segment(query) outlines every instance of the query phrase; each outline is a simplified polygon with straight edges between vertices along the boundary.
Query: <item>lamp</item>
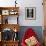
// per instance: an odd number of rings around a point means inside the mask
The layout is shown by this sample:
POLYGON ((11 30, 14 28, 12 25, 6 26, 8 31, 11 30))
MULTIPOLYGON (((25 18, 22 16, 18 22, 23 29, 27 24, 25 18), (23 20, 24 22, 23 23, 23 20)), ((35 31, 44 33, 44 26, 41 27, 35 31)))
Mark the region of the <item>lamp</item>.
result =
POLYGON ((18 0, 15 0, 15 8, 17 3, 16 1, 18 0))
POLYGON ((17 32, 17 29, 14 29, 14 32, 17 32))

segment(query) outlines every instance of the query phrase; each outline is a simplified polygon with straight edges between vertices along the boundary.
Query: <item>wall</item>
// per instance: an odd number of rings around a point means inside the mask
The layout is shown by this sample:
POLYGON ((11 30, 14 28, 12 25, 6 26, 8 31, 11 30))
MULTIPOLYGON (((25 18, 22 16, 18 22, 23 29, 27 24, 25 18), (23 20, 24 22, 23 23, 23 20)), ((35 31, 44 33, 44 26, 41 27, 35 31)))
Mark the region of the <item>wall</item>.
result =
POLYGON ((19 35, 20 43, 22 39, 24 35, 24 34, 27 30, 28 28, 32 28, 35 33, 36 33, 38 38, 41 43, 43 43, 43 31, 41 26, 21 26, 20 29, 19 35))
MULTIPOLYGON (((41 43, 43 40, 43 32, 42 27, 44 23, 43 22, 44 19, 43 16, 44 18, 43 13, 43 9, 42 2, 44 1, 40 0, 20 0, 22 1, 18 0, 17 0, 19 8, 19 16, 20 14, 19 18, 19 22, 20 26, 24 26, 22 27, 20 27, 20 35, 19 33, 20 37, 20 41, 21 39, 23 34, 25 30, 26 29, 30 27, 25 27, 26 26, 34 26, 30 28, 33 28, 34 29, 38 36, 40 40, 41 43), (25 17, 25 7, 36 7, 36 20, 26 20, 25 17)), ((15 6, 15 5, 14 1, 16 0, 0 0, 0 6, 2 7, 6 6, 5 7, 15 6)), ((10 23, 12 17, 10 15, 9 20, 10 23)), ((15 16, 13 20, 14 20, 13 22, 15 23, 15 22, 15 16)))
MULTIPOLYGON (((43 11, 42 0, 37 0, 39 1, 35 0, 20 0, 22 1, 18 0, 17 0, 18 4, 19 8, 20 6, 19 12, 19 16, 20 14, 19 19, 19 24, 22 26, 43 26, 43 11), (26 20, 25 17, 25 7, 36 7, 36 20, 26 20)), ((10 1, 6 0, 0 0, 0 6, 4 7, 5 5, 5 7, 10 6, 15 6, 15 5, 14 1, 16 0, 8 0, 10 1)), ((10 20, 10 19, 9 18, 9 20, 10 20)))
POLYGON ((28 0, 23 0, 25 1, 21 0, 20 3, 21 1, 20 12, 20 18, 19 19, 20 25, 25 26, 42 26, 43 24, 43 9, 42 11, 43 8, 42 4, 42 0, 37 0, 39 1, 35 0, 30 0, 32 1, 28 0), (25 20, 25 7, 36 7, 36 20, 25 20), (20 19, 21 17, 21 21, 20 19), (23 2, 22 3, 22 1, 23 1, 23 2))

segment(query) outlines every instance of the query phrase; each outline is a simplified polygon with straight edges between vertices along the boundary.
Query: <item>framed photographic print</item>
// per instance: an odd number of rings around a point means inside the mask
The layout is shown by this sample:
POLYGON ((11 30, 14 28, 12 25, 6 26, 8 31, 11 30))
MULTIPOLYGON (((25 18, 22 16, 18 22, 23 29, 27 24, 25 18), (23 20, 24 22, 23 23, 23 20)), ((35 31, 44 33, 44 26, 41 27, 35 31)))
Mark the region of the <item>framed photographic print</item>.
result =
POLYGON ((30 20, 31 19, 32 20, 36 19, 36 8, 34 7, 26 7, 25 10, 25 18, 30 20))
POLYGON ((2 10, 2 15, 9 15, 9 10, 2 10))

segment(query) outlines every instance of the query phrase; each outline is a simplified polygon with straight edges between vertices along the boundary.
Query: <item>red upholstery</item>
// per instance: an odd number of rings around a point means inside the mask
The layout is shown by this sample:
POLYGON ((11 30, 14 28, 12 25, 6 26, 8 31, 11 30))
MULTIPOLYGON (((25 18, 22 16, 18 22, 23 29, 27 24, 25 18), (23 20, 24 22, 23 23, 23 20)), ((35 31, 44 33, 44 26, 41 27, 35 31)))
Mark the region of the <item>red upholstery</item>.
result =
MULTIPOLYGON (((35 32, 34 32, 32 28, 28 28, 30 29, 27 29, 23 38, 22 39, 21 45, 24 46, 26 46, 25 39, 29 39, 27 38, 34 36, 36 37, 37 36, 35 32)), ((34 46, 41 46, 39 42, 34 46)))

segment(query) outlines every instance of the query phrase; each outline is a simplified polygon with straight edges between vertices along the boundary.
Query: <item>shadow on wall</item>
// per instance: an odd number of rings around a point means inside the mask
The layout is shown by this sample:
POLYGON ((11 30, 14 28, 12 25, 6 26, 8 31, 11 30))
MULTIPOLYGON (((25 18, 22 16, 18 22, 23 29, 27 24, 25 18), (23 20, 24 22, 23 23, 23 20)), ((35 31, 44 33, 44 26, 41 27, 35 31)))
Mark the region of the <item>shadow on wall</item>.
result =
POLYGON ((40 42, 43 43, 43 31, 41 26, 21 26, 20 29, 19 35, 20 43, 22 39, 26 30, 29 28, 31 28, 35 31, 40 42))

